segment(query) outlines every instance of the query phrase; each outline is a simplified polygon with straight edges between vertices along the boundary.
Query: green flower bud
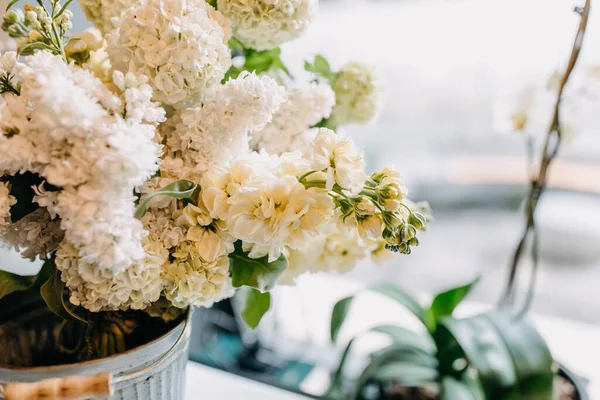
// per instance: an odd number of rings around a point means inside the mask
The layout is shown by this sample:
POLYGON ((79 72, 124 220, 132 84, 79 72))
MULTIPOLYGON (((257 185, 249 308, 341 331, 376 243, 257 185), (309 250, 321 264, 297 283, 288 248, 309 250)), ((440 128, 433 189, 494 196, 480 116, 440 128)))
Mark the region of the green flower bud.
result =
POLYGON ((417 229, 422 229, 426 227, 427 221, 426 217, 422 214, 418 212, 413 212, 409 215, 408 219, 408 223, 412 225, 417 229))
POLYGON ((19 12, 13 10, 9 10, 4 16, 4 20, 7 24, 11 24, 16 23, 22 21, 23 17, 23 14, 19 12))

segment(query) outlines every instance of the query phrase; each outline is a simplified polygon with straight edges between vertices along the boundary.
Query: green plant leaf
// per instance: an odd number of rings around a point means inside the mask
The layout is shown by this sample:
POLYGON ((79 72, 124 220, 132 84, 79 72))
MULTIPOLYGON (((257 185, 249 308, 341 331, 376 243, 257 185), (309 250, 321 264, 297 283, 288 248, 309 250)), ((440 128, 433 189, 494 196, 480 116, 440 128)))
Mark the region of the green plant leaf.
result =
POLYGON ((452 377, 444 377, 442 380, 440 390, 440 400, 477 400, 469 388, 466 384, 452 377))
POLYGON ((256 259, 252 259, 248 257, 248 253, 242 250, 241 242, 237 241, 235 245, 235 251, 229 255, 231 277, 233 286, 237 288, 244 286, 248 286, 257 289, 262 292, 270 291, 274 286, 277 280, 288 266, 287 260, 283 254, 276 260, 269 263, 267 256, 256 259))
POLYGON ((489 399, 509 399, 517 394, 518 377, 509 352, 501 338, 489 319, 484 314, 470 318, 460 319, 446 318, 440 321, 434 335, 438 349, 438 358, 440 362, 440 369, 443 375, 456 375, 461 371, 456 371, 454 365, 456 360, 463 358, 476 370, 485 393, 489 395, 489 399))
POLYGON ((9 294, 15 292, 28 290, 34 288, 38 288, 52 275, 52 263, 50 259, 45 261, 37 275, 23 276, 0 270, 0 299, 9 294))
POLYGON ((526 319, 501 312, 494 312, 486 315, 504 342, 511 356, 519 381, 518 387, 520 397, 533 400, 552 399, 554 373, 553 368, 554 362, 550 350, 541 335, 530 325, 526 319))
POLYGON ((337 302, 334 306, 332 312, 330 326, 330 337, 332 342, 336 342, 341 328, 350 309, 350 307, 354 299, 354 296, 350 296, 342 299, 337 302))
POLYGON ((392 340, 395 345, 405 347, 403 348, 415 349, 426 354, 435 355, 436 351, 436 347, 434 342, 429 335, 421 335, 405 328, 391 325, 381 325, 370 329, 371 332, 376 332, 388 335, 392 340))
POLYGON ((11 0, 8 4, 5 10, 6 11, 7 11, 15 4, 20 0, 11 0))
POLYGON ((358 379, 355 391, 357 395, 368 382, 375 381, 383 384, 396 383, 403 386, 412 387, 419 387, 435 383, 439 376, 438 371, 434 368, 417 365, 410 362, 399 361, 393 358, 388 359, 372 361, 365 369, 358 379))
POLYGON ((21 291, 29 289, 35 280, 36 276, 23 276, 15 274, 5 271, 0 271, 0 298, 17 291, 21 291))
POLYGON ((64 284, 60 277, 60 272, 55 270, 52 276, 41 286, 40 291, 42 297, 51 311, 63 319, 68 319, 77 320, 84 323, 88 322, 78 315, 67 306, 64 300, 64 284))
POLYGON ((271 303, 271 298, 270 293, 264 293, 253 288, 249 288, 245 301, 244 309, 241 314, 243 319, 250 328, 256 329, 265 313, 270 309, 271 303))
POLYGON ((193 198, 194 195, 198 193, 199 186, 194 182, 187 180, 179 180, 168 185, 154 192, 148 194, 141 198, 139 203, 134 213, 134 217, 139 219, 139 218, 143 217, 146 212, 151 199, 157 196, 162 196, 162 195, 180 199, 188 199, 193 198))
POLYGON ((395 301, 403 306, 418 318, 421 322, 426 323, 426 312, 419 302, 411 295, 398 286, 393 284, 384 283, 372 287, 369 290, 383 295, 395 301))
MULTIPOLYGON (((425 311, 414 297, 395 285, 391 284, 378 284, 368 289, 368 290, 381 294, 394 300, 404 306, 425 324, 425 320, 426 316, 425 311)), ((340 330, 346 318, 353 300, 355 296, 350 296, 337 302, 333 309, 330 324, 330 333, 331 339, 334 343, 336 341, 340 330)))
POLYGON ((329 63, 324 57, 320 55, 316 55, 312 64, 306 61, 305 62, 304 67, 306 71, 319 75, 327 79, 331 84, 335 79, 337 74, 332 71, 329 63))
POLYGON ((435 297, 430 308, 426 312, 426 325, 430 333, 434 333, 438 321, 447 316, 451 316, 455 309, 469 293, 473 286, 479 282, 480 278, 478 277, 471 282, 461 286, 453 288, 438 294, 435 297))

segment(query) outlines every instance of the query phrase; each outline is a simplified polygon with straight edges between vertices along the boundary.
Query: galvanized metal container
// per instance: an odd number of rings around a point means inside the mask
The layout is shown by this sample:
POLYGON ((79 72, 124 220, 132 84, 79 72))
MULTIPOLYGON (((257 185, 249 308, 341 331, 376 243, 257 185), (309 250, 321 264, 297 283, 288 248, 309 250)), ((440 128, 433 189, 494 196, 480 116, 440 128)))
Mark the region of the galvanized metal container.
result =
MULTIPOLYGON (((164 335, 148 343, 121 354, 102 359, 72 364, 42 367, 8 368, 0 368, 0 387, 15 382, 37 382, 52 378, 59 378, 69 376, 89 376, 104 372, 111 372, 113 376, 114 395, 103 399, 118 400, 183 400, 184 392, 186 367, 191 328, 191 310, 185 319, 164 335)), ((11 353, 24 355, 28 352, 36 351, 36 344, 49 339, 43 330, 31 330, 19 336, 19 343, 2 343, 0 331, 0 346, 11 346, 11 353)))

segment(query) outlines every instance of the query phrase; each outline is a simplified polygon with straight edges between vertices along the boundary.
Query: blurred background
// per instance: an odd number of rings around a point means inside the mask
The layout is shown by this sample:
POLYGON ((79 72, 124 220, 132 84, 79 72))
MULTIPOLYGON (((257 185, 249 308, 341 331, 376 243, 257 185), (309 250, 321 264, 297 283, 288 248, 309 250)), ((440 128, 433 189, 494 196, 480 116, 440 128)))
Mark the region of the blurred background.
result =
MULTIPOLYGON (((423 296, 482 275, 482 281, 469 299, 486 304, 495 304, 505 283, 512 253, 523 227, 523 199, 527 191, 526 145, 523 135, 506 132, 498 118, 499 110, 512 107, 525 87, 544 87, 555 71, 564 69, 579 18, 572 10, 583 1, 565 0, 320 0, 320 15, 304 37, 283 47, 283 59, 296 77, 304 76, 303 63, 318 54, 326 56, 335 70, 350 59, 371 63, 379 73, 385 93, 385 106, 376 125, 349 128, 347 132, 365 151, 369 172, 391 164, 404 174, 413 200, 427 199, 433 207, 435 221, 410 257, 399 257, 382 268, 364 263, 346 277, 301 277, 297 288, 282 288, 275 296, 277 305, 261 341, 269 341, 279 333, 292 331, 298 337, 311 342, 311 330, 325 321, 309 316, 315 305, 308 304, 336 285, 347 291, 378 281, 396 282, 423 296), (293 328, 281 327, 287 320, 293 328)), ((540 272, 532 312, 593 325, 600 323, 600 89, 600 11, 593 9, 581 59, 572 79, 577 89, 568 94, 568 134, 551 174, 551 187, 540 206, 538 218, 542 251, 540 272)), ((204 327, 196 330, 203 343, 216 343, 205 321, 237 331, 232 315, 236 302, 221 305, 213 312, 199 311, 196 322, 204 327)), ((0 250, 0 259, 19 272, 34 268, 15 253, 0 250)), ((226 365, 226 361, 214 359, 214 355, 197 347, 193 356, 205 362, 226 365)), ((306 376, 310 367, 298 362, 294 367, 291 380, 306 376)), ((545 127, 552 111, 545 109, 540 126, 545 127)), ((270 353, 260 362, 273 364, 277 358, 270 353)), ((544 136, 543 128, 531 134, 539 139, 544 136)), ((85 21, 77 8, 75 22, 85 21)), ((74 32, 84 29, 85 25, 75 26, 74 32)), ((256 344, 256 336, 246 340, 256 344)))

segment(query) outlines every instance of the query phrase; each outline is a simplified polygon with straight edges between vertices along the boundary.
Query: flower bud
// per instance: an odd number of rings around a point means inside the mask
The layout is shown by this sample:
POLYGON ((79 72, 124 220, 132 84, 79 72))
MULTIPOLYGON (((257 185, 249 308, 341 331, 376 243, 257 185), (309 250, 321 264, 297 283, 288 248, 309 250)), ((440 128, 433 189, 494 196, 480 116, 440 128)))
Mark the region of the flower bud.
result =
POLYGON ((87 46, 86 44, 82 39, 77 37, 73 37, 67 44, 64 49, 67 55, 86 52, 85 51, 87 50, 87 46))
POLYGON ((37 31, 33 30, 28 33, 28 41, 31 42, 37 42, 43 40, 43 38, 42 34, 37 31))
POLYGON ((19 22, 23 19, 23 15, 19 12, 17 12, 13 10, 9 10, 4 17, 4 21, 8 24, 11 24, 19 22))
POLYGON ((418 212, 413 212, 409 215, 408 219, 408 223, 412 225, 417 229, 422 229, 426 226, 427 222, 427 221, 426 217, 422 214, 418 212))
POLYGON ((79 35, 75 35, 72 37, 78 37, 85 43, 87 50, 92 51, 96 51, 104 46, 104 39, 100 31, 94 28, 90 28, 85 31, 79 35))

